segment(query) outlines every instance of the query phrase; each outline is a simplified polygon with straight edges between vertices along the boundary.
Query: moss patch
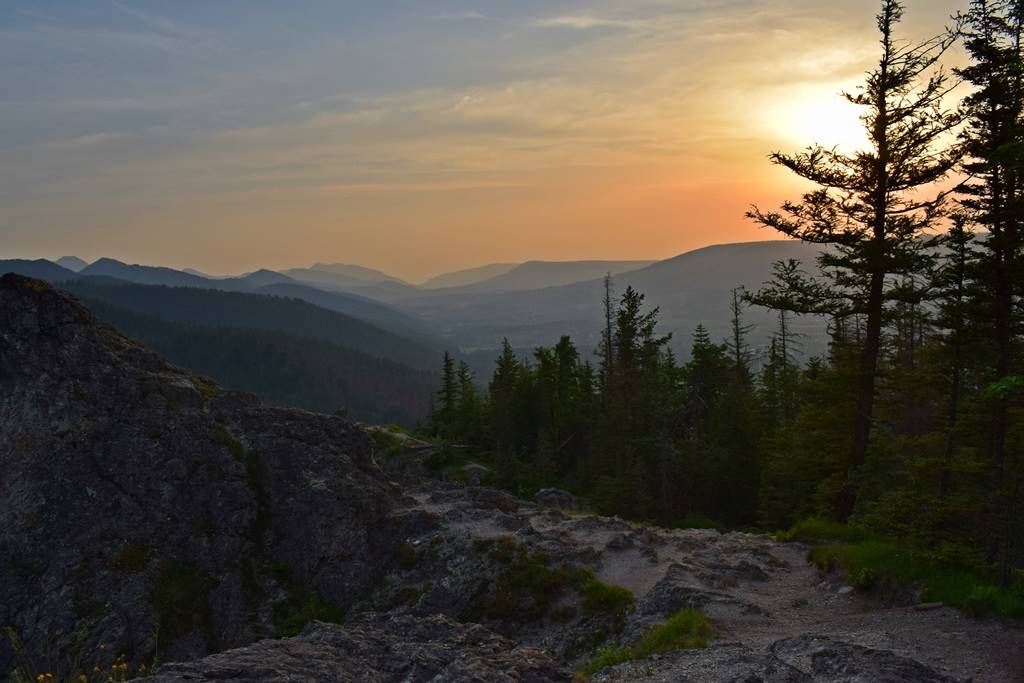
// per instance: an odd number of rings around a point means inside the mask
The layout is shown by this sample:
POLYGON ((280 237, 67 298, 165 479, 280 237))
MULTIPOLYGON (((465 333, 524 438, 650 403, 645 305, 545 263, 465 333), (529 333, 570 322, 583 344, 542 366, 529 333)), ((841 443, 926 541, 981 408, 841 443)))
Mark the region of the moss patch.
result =
POLYGON ((195 631, 201 632, 208 640, 212 640, 212 623, 208 597, 213 585, 212 579, 197 568, 194 564, 178 560, 160 560, 151 582, 149 596, 150 602, 159 615, 161 637, 171 640, 195 631))
POLYGON ((236 461, 245 462, 247 458, 247 452, 243 445, 221 424, 214 424, 210 432, 210 439, 216 444, 226 449, 236 461))
POLYGON ((325 599, 317 590, 302 585, 285 566, 279 565, 274 570, 275 577, 285 590, 287 597, 273 607, 273 618, 275 633, 278 637, 289 637, 297 635, 312 620, 338 623, 345 617, 345 609, 325 599))
POLYGON ((144 543, 136 541, 128 541, 123 543, 115 555, 111 558, 110 563, 111 568, 123 572, 132 572, 136 573, 141 571, 145 568, 150 556, 151 550, 150 546, 144 543))

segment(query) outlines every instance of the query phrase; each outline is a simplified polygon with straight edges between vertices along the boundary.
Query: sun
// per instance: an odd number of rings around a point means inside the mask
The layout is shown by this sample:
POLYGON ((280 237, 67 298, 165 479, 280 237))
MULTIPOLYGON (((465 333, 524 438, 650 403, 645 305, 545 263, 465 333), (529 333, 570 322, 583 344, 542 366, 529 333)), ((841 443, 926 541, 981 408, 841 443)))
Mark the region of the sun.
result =
POLYGON ((774 104, 766 107, 764 123, 777 137, 781 135, 787 142, 800 147, 817 144, 849 153, 864 149, 869 145, 868 136, 860 117, 864 112, 862 107, 852 104, 839 93, 850 88, 840 84, 793 88, 784 97, 774 100, 774 104))

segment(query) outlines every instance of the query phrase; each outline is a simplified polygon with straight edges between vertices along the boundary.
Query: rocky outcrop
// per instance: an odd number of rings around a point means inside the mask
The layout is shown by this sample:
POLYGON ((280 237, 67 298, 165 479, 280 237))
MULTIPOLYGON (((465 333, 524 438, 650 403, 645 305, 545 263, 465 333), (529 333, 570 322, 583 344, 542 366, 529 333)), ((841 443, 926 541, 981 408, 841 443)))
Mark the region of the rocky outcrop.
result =
MULTIPOLYGON (((9 275, 0 281, 0 624, 12 626, 33 653, 47 648, 63 661, 68 653, 126 652, 130 670, 159 652, 158 681, 569 681, 571 670, 589 665, 603 647, 629 649, 681 609, 699 608, 719 632, 708 648, 659 654, 598 670, 593 681, 705 681, 946 683, 972 676, 1000 683, 1019 680, 1024 634, 996 623, 971 622, 952 610, 880 609, 851 588, 822 578, 805 562, 806 548, 759 535, 695 529, 662 529, 582 512, 570 493, 543 490, 532 503, 452 475, 446 459, 429 444, 378 429, 370 436, 345 418, 268 407, 170 365, 93 318, 75 300, 35 280, 9 275)), ((0 640, 0 674, 10 669, 13 651, 0 640)))
POLYGON ((592 678, 592 683, 698 683, 721 682, 780 683, 964 683, 961 679, 937 672, 911 659, 888 652, 857 646, 820 637, 805 636, 780 641, 773 645, 770 652, 759 652, 741 645, 718 645, 705 649, 681 651, 651 657, 610 667, 592 678))
MULTIPOLYGON (((402 533, 390 513, 398 494, 373 464, 367 435, 343 418, 263 406, 252 396, 222 391, 208 381, 174 367, 95 319, 72 298, 35 280, 9 274, 0 279, 0 535, 0 623, 12 626, 31 652, 46 646, 65 651, 81 636, 85 653, 102 645, 140 660, 152 656, 158 633, 161 660, 190 658, 299 628, 311 617, 339 614, 363 595, 393 558, 402 533)), ((0 671, 10 671, 12 651, 0 641, 0 671)))
POLYGON ((156 677, 155 682, 189 681, 211 683, 215 681, 283 683, 287 681, 375 683, 568 683, 572 676, 547 654, 534 648, 522 647, 477 625, 461 624, 441 616, 422 618, 370 614, 361 616, 342 626, 317 622, 312 624, 298 637, 285 640, 272 640, 191 663, 165 666, 156 677))

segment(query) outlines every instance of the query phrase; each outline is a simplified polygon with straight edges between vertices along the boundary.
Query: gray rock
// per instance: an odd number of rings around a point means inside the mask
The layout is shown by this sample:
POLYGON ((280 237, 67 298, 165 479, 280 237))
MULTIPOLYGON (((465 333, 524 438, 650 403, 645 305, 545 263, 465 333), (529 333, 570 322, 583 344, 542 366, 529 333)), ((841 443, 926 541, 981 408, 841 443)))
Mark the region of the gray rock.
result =
POLYGON ((547 508, 563 510, 579 509, 579 503, 575 497, 570 493, 561 489, 553 488, 545 488, 540 490, 535 494, 534 498, 537 503, 543 507, 547 508))
POLYGON ((573 677, 548 655, 534 648, 522 647, 475 624, 459 624, 445 617, 392 617, 366 614, 344 626, 314 622, 297 638, 266 641, 192 662, 164 666, 152 680, 156 683, 179 681, 209 682, 220 681, 281 683, 288 681, 374 683, 397 682, 408 683, 567 683, 573 677))
MULTIPOLYGON (((131 656, 133 664, 152 657, 158 625, 161 660, 183 659, 245 644, 274 633, 281 620, 313 598, 340 610, 358 600, 392 561, 403 533, 390 513, 398 494, 373 463, 366 434, 344 418, 262 406, 253 396, 223 391, 208 381, 177 368, 96 320, 74 299, 38 281, 8 274, 0 279, 0 533, 0 623, 11 625, 32 653, 53 646, 59 655, 84 631, 84 653, 96 652, 99 644, 131 656)), ((12 652, 6 638, 0 640, 0 672, 12 668, 12 652)))
POLYGON ((879 650, 812 635, 802 636, 778 641, 771 646, 770 651, 777 660, 805 673, 816 683, 959 683, 961 679, 939 672, 916 661, 889 651, 879 650))
POLYGON ((755 652, 741 645, 723 644, 703 649, 678 651, 626 663, 604 669, 591 678, 592 683, 809 683, 814 680, 804 673, 775 659, 766 653, 755 652))
POLYGON ((595 683, 629 682, 634 683, 956 683, 960 680, 925 666, 913 660, 888 652, 814 636, 803 636, 776 642, 767 652, 756 651, 740 644, 721 644, 702 649, 679 651, 650 657, 610 667, 599 672, 591 679, 595 683))

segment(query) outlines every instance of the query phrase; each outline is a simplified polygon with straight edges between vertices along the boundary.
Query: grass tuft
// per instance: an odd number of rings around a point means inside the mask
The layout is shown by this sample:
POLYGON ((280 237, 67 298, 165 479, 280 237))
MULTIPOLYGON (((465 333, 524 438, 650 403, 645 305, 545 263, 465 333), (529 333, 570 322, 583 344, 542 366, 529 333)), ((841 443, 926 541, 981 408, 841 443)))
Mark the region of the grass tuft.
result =
POLYGON ((706 648, 709 639, 718 634, 714 627, 700 611, 693 609, 683 609, 673 615, 666 621, 649 629, 636 645, 629 647, 614 647, 602 649, 594 660, 579 672, 584 675, 590 675, 610 666, 647 657, 651 655, 685 649, 706 648))
POLYGON ((920 587, 920 598, 927 602, 941 602, 975 616, 991 615, 1024 620, 1024 586, 1000 586, 970 569, 936 561, 921 553, 902 548, 892 542, 881 540, 866 540, 862 542, 819 545, 810 549, 809 558, 822 572, 840 569, 846 572, 852 584, 862 589, 871 589, 887 583, 920 587))
POLYGON ((786 531, 778 532, 775 536, 776 540, 785 542, 790 541, 816 542, 825 541, 838 541, 852 543, 867 540, 870 536, 864 529, 820 518, 812 518, 802 520, 786 531))
MULTIPOLYGON (((491 557, 505 565, 495 584, 492 603, 483 610, 483 616, 496 619, 538 620, 548 616, 561 596, 572 589, 581 596, 583 611, 593 614, 607 614, 618 623, 635 602, 631 591, 622 587, 600 582, 591 571, 583 567, 551 566, 548 557, 542 552, 531 553, 526 547, 507 535, 491 541, 483 541, 478 544, 481 548, 489 544, 491 557)), ((566 613, 564 607, 559 617, 564 619, 566 613)))

